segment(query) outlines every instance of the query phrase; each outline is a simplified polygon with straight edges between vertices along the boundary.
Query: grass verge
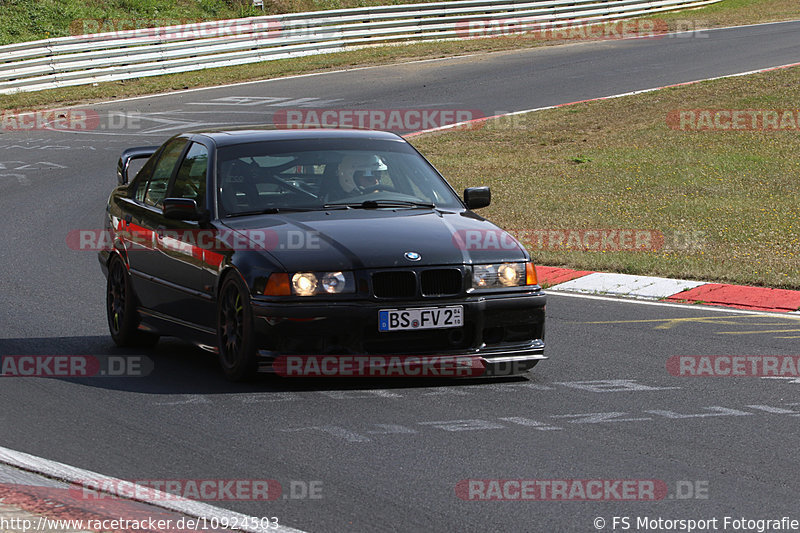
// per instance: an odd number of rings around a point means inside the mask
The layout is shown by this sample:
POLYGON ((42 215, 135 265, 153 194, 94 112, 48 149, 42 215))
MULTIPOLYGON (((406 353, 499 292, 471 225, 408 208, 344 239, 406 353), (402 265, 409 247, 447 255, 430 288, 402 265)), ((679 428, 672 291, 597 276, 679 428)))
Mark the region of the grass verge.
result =
POLYGON ((781 110, 794 109, 794 125, 800 123, 796 104, 800 100, 799 67, 748 76, 711 81, 618 99, 597 101, 487 122, 482 129, 425 134, 411 140, 457 188, 483 184, 492 186, 494 201, 481 213, 505 228, 519 230, 620 228, 654 230, 665 235, 665 247, 654 251, 592 251, 544 245, 531 238, 528 247, 538 264, 586 269, 794 289, 800 288, 800 127, 782 131, 687 131, 672 129, 667 122, 669 112, 704 108, 781 110))
MULTIPOLYGON (((283 76, 359 66, 388 64, 403 60, 427 59, 470 53, 517 49, 564 43, 566 41, 547 41, 522 35, 511 37, 419 43, 375 47, 321 55, 122 81, 2 96, 0 100, 0 109, 29 109, 151 94, 246 81, 269 79, 283 76)), ((796 19, 800 18, 800 4, 795 0, 723 0, 723 2, 704 8, 681 12, 658 14, 652 17, 666 22, 670 29, 693 30, 732 25, 796 19)), ((227 11, 215 12, 211 7, 221 4, 236 6, 237 0, 222 2, 211 0, 201 2, 152 0, 148 2, 132 2, 138 5, 143 17, 151 17, 153 8, 161 19, 181 14, 181 18, 225 18, 232 15, 227 11), (172 10, 155 9, 161 3, 172 5, 172 10), (195 6, 189 11, 182 11, 184 4, 195 6), (202 16, 196 12, 206 8, 206 14, 202 16)), ((281 12, 298 8, 317 9, 384 3, 379 0, 305 0, 301 5, 288 2, 266 2, 272 11, 281 12)), ((84 2, 85 6, 96 10, 82 16, 90 18, 109 18, 140 13, 129 9, 121 14, 115 11, 103 10, 94 2, 84 2)), ((31 8, 27 16, 35 20, 44 16, 38 11, 51 4, 64 4, 55 0, 40 1, 14 0, 9 6, 37 4, 36 9, 31 8)), ((74 20, 78 16, 63 7, 58 20, 74 20)), ((8 27, 19 27, 21 23, 10 17, 8 27)), ((33 38, 46 36, 31 30, 27 35, 33 38)), ((23 17, 23 10, 15 10, 15 17, 23 17)))

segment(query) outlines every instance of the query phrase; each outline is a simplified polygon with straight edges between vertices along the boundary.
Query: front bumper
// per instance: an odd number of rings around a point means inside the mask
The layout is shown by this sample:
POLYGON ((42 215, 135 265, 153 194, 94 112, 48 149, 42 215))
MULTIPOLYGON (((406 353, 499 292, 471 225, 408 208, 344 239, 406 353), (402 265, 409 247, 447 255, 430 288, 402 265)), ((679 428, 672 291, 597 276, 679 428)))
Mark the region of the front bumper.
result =
POLYGON ((382 301, 372 300, 281 303, 253 298, 252 304, 262 371, 273 371, 272 363, 277 355, 401 355, 451 358, 457 356, 478 357, 485 365, 487 374, 504 375, 524 372, 544 358, 545 294, 539 289, 522 293, 472 295, 465 297, 402 301, 382 301), (378 332, 378 310, 437 306, 464 305, 464 326, 458 328, 378 332))

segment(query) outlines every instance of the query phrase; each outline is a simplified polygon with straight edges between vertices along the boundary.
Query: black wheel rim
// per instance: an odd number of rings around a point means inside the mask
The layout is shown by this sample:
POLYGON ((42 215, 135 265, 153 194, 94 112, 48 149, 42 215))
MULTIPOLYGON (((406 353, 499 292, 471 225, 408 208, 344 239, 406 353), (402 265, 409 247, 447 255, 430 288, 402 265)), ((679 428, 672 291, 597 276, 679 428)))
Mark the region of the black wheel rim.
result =
POLYGON ((124 317, 126 298, 126 288, 123 268, 119 262, 115 261, 109 276, 108 291, 108 308, 109 324, 113 333, 119 333, 125 317, 124 317))
POLYGON ((221 300, 219 321, 220 329, 222 358, 227 367, 231 367, 235 366, 242 346, 243 338, 244 311, 241 294, 237 287, 231 284, 227 286, 223 292, 223 296, 221 300))

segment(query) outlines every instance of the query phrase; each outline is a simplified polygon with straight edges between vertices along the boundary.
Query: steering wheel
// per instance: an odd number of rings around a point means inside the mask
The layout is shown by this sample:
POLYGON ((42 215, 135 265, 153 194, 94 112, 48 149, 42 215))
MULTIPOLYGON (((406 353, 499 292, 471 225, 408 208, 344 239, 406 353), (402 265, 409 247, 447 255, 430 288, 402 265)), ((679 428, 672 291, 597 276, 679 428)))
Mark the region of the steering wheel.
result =
POLYGON ((318 199, 318 196, 301 188, 286 182, 280 178, 274 175, 270 175, 265 177, 273 183, 294 193, 297 193, 304 197, 314 199, 318 199))

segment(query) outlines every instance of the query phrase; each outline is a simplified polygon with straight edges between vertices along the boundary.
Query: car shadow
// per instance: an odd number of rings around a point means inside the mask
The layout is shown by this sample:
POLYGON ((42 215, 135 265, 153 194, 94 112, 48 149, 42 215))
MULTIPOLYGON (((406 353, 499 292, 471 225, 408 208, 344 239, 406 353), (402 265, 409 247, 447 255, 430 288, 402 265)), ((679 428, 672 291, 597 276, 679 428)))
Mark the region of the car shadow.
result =
MULTIPOLYGON (((283 377, 267 374, 259 374, 245 382, 234 383, 225 379, 214 355, 178 339, 162 338, 154 348, 119 348, 106 336, 78 336, 70 337, 0 339, 0 357, 11 356, 93 356, 97 359, 114 356, 119 360, 133 359, 142 363, 143 375, 130 376, 51 377, 37 379, 55 379, 90 387, 148 394, 192 394, 197 395, 295 392, 337 390, 405 389, 428 387, 451 387, 480 386, 489 383, 537 383, 536 375, 471 378, 389 378, 357 377, 311 378, 283 377)), ((32 379, 26 376, 1 378, 4 379, 32 379)))

